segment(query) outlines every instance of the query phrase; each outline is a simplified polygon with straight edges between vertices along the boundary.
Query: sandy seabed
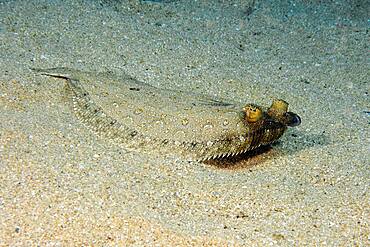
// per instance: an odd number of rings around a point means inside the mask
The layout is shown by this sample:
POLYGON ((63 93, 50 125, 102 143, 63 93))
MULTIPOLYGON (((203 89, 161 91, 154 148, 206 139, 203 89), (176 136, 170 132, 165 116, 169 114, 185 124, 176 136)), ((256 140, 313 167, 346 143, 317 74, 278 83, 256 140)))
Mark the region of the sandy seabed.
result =
POLYGON ((336 1, 325 4, 320 1, 134 1, 87 0, 83 1, 0 1, 0 246, 59 246, 78 245, 101 246, 116 245, 131 246, 268 246, 369 246, 369 141, 369 81, 370 77, 368 11, 367 1, 336 1), (302 125, 287 132, 271 150, 253 157, 240 157, 235 164, 188 162, 128 151, 90 132, 74 116, 63 93, 64 82, 33 73, 30 68, 48 68, 62 66, 89 71, 109 71, 129 74, 138 79, 159 87, 192 91, 242 102, 268 105, 273 98, 284 98, 302 119, 302 125))

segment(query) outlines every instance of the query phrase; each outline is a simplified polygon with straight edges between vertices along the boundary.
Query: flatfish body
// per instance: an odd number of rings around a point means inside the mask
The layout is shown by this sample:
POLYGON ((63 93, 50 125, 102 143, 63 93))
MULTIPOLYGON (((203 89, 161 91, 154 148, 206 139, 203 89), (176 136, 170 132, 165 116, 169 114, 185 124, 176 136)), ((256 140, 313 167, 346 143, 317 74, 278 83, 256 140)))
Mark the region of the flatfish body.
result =
POLYGON ((36 71, 46 75, 66 80, 73 104, 73 109, 78 119, 82 121, 89 129, 119 145, 127 149, 140 151, 148 153, 156 152, 168 156, 178 156, 190 160, 205 160, 234 155, 271 143, 280 137, 289 125, 294 126, 288 121, 297 122, 297 118, 283 121, 277 121, 270 116, 261 108, 252 104, 246 106, 230 103, 210 97, 192 93, 158 88, 139 81, 127 75, 117 76, 111 73, 98 73, 84 72, 67 68, 36 69, 36 71), (248 121, 249 110, 257 110, 259 121, 248 121))

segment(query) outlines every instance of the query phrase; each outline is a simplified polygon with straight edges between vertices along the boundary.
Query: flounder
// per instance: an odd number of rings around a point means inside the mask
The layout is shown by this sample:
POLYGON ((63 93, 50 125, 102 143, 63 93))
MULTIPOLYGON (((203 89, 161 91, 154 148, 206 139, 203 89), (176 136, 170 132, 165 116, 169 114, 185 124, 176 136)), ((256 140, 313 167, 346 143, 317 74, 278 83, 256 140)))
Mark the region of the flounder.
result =
POLYGON ((288 126, 293 127, 299 125, 301 121, 298 115, 288 111, 288 103, 280 99, 274 100, 269 108, 265 108, 252 104, 241 105, 237 103, 230 103, 215 98, 187 92, 158 88, 139 81, 127 75, 118 77, 110 73, 94 73, 84 72, 67 68, 54 68, 50 69, 33 69, 42 74, 66 80, 66 84, 73 103, 73 110, 78 119, 84 123, 88 128, 128 150, 135 150, 149 153, 156 152, 165 155, 172 155, 179 156, 185 159, 200 161, 237 155, 271 143, 279 139, 286 130, 288 126))

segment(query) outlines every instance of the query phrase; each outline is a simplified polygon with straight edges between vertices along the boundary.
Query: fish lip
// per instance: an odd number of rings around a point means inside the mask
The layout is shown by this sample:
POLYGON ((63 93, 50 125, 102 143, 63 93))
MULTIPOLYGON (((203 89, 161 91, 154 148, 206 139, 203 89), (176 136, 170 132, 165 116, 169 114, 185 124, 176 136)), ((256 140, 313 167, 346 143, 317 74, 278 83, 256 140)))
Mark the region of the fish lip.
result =
POLYGON ((286 112, 288 121, 287 122, 287 126, 291 127, 295 127, 300 125, 301 123, 301 119, 299 115, 292 112, 286 112))

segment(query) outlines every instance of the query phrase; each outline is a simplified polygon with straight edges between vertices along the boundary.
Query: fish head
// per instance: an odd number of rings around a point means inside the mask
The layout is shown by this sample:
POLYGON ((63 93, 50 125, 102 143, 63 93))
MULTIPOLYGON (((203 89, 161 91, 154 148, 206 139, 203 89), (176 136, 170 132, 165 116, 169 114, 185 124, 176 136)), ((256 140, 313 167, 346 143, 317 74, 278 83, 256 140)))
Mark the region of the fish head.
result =
POLYGON ((244 119, 243 120, 246 127, 248 131, 246 141, 247 139, 249 143, 249 149, 253 149, 263 145, 267 145, 277 140, 281 137, 288 127, 294 127, 300 125, 301 119, 297 114, 288 111, 288 103, 281 99, 274 99, 271 105, 268 109, 264 109, 257 105, 253 104, 249 104, 244 107, 243 110, 244 119))

